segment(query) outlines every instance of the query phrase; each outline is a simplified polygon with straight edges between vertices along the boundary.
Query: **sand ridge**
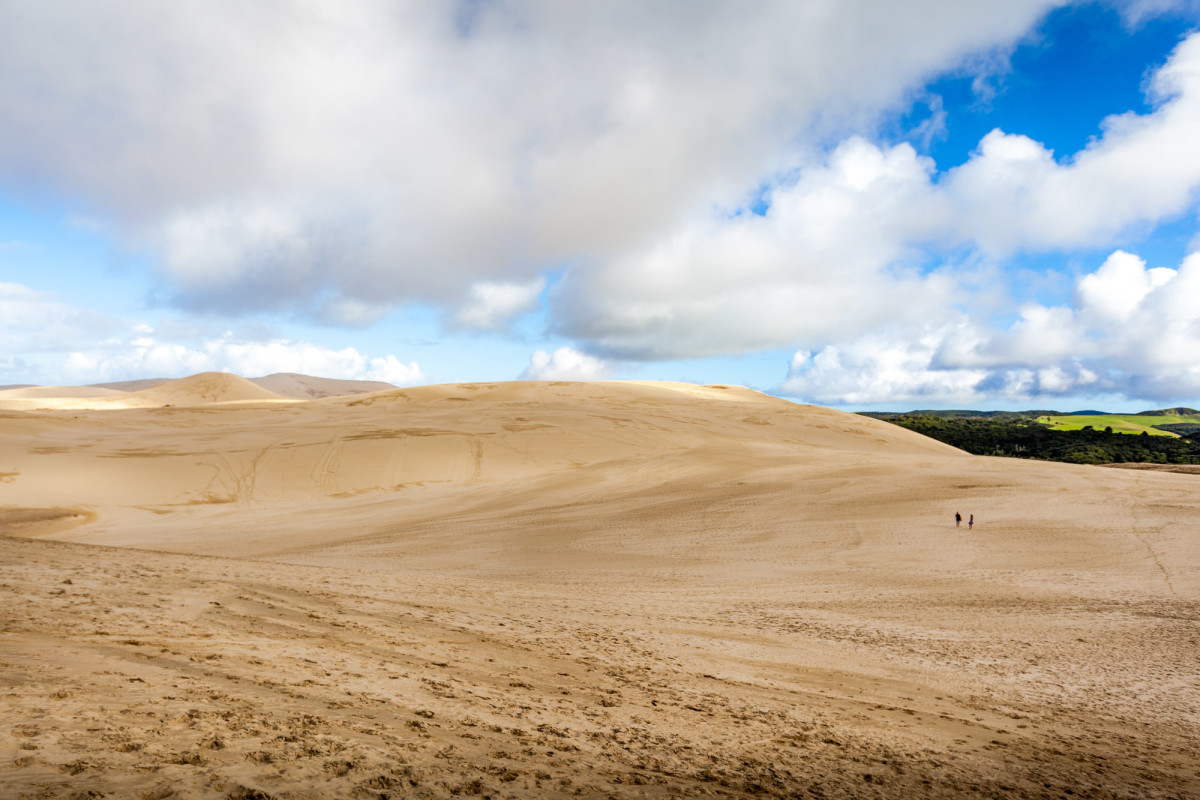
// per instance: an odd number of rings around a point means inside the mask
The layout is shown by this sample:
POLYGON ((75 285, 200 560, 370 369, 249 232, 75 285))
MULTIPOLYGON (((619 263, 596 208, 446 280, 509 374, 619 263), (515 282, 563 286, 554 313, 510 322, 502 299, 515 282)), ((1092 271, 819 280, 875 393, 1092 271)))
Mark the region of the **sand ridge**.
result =
POLYGON ((306 400, 332 396, 354 395, 396 389, 393 385, 380 381, 348 380, 320 378, 294 373, 274 373, 260 378, 250 379, 257 386, 282 396, 306 400))
POLYGON ((0 780, 9 796, 350 797, 477 796, 1196 797, 1200 719, 1200 508, 1194 476, 974 457, 877 420, 788 402, 743 388, 646 382, 517 382, 428 386, 280 404, 222 381, 167 407, 0 412, 0 674, 4 679, 0 780), (954 528, 954 511, 976 514, 976 529, 954 528))
POLYGON ((101 410, 259 402, 287 402, 291 400, 254 384, 244 378, 226 373, 202 373, 188 377, 156 384, 150 387, 129 391, 98 387, 37 387, 0 391, 0 409, 17 410, 101 410))
POLYGON ((391 384, 375 381, 327 379, 289 373, 278 373, 255 379, 247 379, 225 373, 203 373, 180 379, 150 379, 91 386, 34 386, 11 388, 0 392, 0 409, 22 410, 93 410, 226 404, 253 402, 280 402, 362 394, 395 389, 391 384))

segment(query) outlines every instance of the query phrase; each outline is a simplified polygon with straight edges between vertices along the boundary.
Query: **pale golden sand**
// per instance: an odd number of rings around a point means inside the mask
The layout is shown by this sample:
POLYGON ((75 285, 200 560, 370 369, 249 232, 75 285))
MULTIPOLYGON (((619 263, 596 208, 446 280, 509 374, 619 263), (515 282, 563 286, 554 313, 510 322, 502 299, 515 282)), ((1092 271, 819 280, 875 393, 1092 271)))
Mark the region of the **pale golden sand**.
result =
POLYGON ((487 796, 1200 797, 1200 477, 972 457, 882 422, 779 400, 743 389, 644 383, 447 385, 296 403, 229 376, 206 375, 120 396, 6 398, 0 412, 0 605, 0 794, 4 797, 410 797, 487 796), (955 510, 979 520, 973 532, 953 525, 955 510))

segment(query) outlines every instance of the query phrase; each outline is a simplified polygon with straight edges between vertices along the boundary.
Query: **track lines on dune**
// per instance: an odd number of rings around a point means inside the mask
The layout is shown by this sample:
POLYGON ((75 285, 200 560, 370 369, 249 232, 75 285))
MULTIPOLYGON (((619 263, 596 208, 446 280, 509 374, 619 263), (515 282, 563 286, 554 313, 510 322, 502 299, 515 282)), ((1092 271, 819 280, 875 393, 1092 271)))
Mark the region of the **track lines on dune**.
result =
POLYGON ((256 498, 258 478, 261 462, 275 447, 269 446, 254 451, 246 463, 242 463, 245 454, 239 452, 231 453, 212 453, 216 463, 206 465, 214 469, 214 474, 202 491, 200 503, 236 503, 244 505, 253 502, 256 498), (214 490, 217 485, 223 490, 224 495, 219 494, 214 490))
MULTIPOLYGON (((1192 769, 1183 746, 1195 742, 1186 725, 1118 728, 1089 706, 1011 704, 986 695, 952 695, 948 687, 921 678, 895 682, 848 667, 829 670, 803 663, 811 648, 853 626, 854 653, 880 653, 861 603, 823 612, 809 603, 765 603, 752 587, 732 606, 721 596, 702 602, 656 593, 565 597, 545 586, 466 580, 449 583, 416 574, 359 572, 0 539, 0 619, 10 630, 0 671, 21 676, 20 688, 0 695, 0 743, 14 758, 0 761, 0 796, 74 797, 89 791, 111 797, 542 797, 939 797, 1186 796, 1192 769), (815 618, 826 627, 801 630, 803 645, 779 650, 771 623, 807 623, 815 618)), ((892 624, 896 645, 921 631, 892 624)), ((953 636, 925 644, 962 649, 953 636)), ((1147 611, 1178 609, 1161 600, 1147 611)), ((984 693, 999 684, 982 675, 984 693)), ((1172 620, 1182 636, 1188 620, 1172 620)), ((1146 643, 1164 638, 1152 629, 1146 643)))
POLYGON ((317 487, 329 492, 338 490, 337 477, 345 444, 344 436, 335 435, 326 445, 313 468, 311 475, 314 483, 317 487))
MULTIPOLYGON (((1161 574, 1167 589, 1174 597, 1180 597, 1172 582, 1170 574, 1148 539, 1142 529, 1141 516, 1139 512, 1139 503, 1135 501, 1126 502, 1133 519, 1133 526, 1131 530, 1134 536, 1146 550, 1151 560, 1156 566, 1161 574)), ((1134 496, 1141 496, 1143 491, 1143 476, 1135 473, 1135 484, 1138 490, 1134 496)), ((1160 532, 1162 528, 1154 528, 1153 532, 1160 532)))
POLYGON ((482 475, 483 468, 484 450, 482 441, 477 436, 469 436, 467 440, 471 455, 472 463, 472 480, 479 480, 482 475))

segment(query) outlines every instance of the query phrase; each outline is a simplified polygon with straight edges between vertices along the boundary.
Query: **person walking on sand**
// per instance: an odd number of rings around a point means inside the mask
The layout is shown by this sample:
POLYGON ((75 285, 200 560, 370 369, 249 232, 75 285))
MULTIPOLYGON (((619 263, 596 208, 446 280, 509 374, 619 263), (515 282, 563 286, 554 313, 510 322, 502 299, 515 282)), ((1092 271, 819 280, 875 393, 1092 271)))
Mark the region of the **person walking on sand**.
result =
POLYGON ((971 530, 973 529, 974 519, 973 513, 972 515, 971 513, 968 523, 968 529, 971 530))
POLYGON ((955 517, 956 527, 960 527, 962 519, 961 514, 962 513, 956 512, 955 517))

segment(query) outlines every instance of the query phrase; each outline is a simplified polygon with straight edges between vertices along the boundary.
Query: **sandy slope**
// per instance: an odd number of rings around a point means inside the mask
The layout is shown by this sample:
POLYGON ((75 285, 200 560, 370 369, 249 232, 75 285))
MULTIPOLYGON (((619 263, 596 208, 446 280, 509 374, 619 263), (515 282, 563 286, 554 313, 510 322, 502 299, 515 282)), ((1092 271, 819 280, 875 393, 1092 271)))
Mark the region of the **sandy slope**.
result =
POLYGON ((70 796, 86 791, 159 797, 492 796, 1041 796, 1186 797, 1200 794, 1200 495, 1196 477, 972 457, 883 422, 783 401, 740 388, 647 383, 520 383, 435 386, 289 404, 201 376, 161 390, 155 408, 0 413, 0 582, 0 677, 0 796, 70 796), (953 527, 956 509, 980 520, 973 532, 953 527))
POLYGON ((223 373, 203 373, 180 380, 160 379, 136 380, 90 386, 19 386, 0 389, 0 410, 83 410, 203 405, 215 403, 274 402, 356 395, 395 389, 386 382, 332 379, 289 373, 277 373, 260 378, 248 379, 223 373))
POLYGON ((98 387, 41 387, 0 391, 0 410, 105 410, 135 408, 153 408, 177 406, 206 406, 216 404, 263 402, 288 402, 292 400, 265 389, 241 377, 225 373, 202 373, 190 377, 156 384, 145 388, 129 391, 98 387))
POLYGON ((260 378, 251 378, 251 382, 278 395, 306 400, 326 397, 354 395, 396 389, 393 385, 379 381, 347 380, 322 378, 292 373, 274 373, 260 378))

